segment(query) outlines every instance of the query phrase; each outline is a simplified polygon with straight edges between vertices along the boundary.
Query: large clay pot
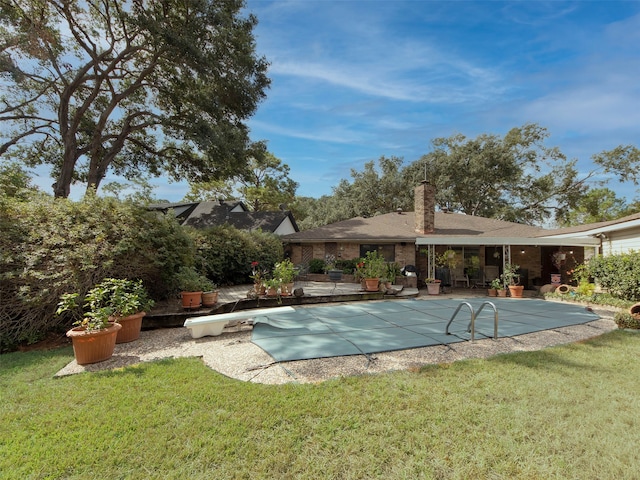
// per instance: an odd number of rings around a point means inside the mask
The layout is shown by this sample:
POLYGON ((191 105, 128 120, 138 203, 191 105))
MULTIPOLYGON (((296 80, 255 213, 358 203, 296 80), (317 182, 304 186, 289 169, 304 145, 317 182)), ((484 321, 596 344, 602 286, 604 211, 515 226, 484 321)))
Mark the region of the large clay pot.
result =
POLYGON ((427 286, 428 294, 431 295, 439 295, 440 293, 440 283, 428 283, 427 286))
POLYGON ((206 307, 212 307, 216 305, 218 301, 218 298, 219 292, 215 291, 211 291, 209 292, 203 292, 202 295, 202 305, 206 307))
POLYGON ((492 297, 496 297, 497 295, 497 291, 498 290, 489 288, 487 291, 488 295, 488 296, 492 297))
POLYGON ((281 295, 286 296, 291 296, 293 293, 294 285, 293 281, 288 283, 283 283, 281 286, 281 295))
POLYGON ((118 323, 113 323, 107 328, 92 332, 88 332, 82 327, 77 327, 70 330, 66 333, 67 337, 71 338, 75 357, 78 364, 83 365, 100 362, 111 358, 115 349, 116 339, 118 332, 123 326, 118 323))
POLYGON ((377 292, 379 289, 379 279, 377 278, 366 278, 365 281, 366 287, 366 291, 371 292, 377 292))
POLYGON ((197 292, 181 292, 182 304, 183 309, 197 309, 201 307, 202 301, 202 291, 197 292))
POLYGON ((506 297, 506 289, 497 289, 497 296, 500 297, 506 297))
POLYGON ((130 316, 113 318, 123 327, 117 333, 116 343, 127 343, 138 339, 140 334, 143 318, 146 314, 146 312, 139 312, 130 316))
POLYGON ((510 296, 513 298, 522 298, 523 294, 524 286, 522 285, 510 285, 509 288, 510 296))

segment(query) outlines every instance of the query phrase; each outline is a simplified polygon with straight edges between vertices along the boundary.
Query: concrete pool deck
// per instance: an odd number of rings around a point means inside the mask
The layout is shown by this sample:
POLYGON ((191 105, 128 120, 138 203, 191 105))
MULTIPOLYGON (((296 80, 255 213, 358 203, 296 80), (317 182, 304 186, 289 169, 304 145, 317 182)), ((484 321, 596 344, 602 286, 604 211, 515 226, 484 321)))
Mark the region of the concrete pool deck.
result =
MULTIPOLYGON (((116 351, 111 359, 98 364, 79 366, 74 360, 56 374, 61 375, 116 369, 165 358, 200 357, 206 365, 224 375, 242 381, 269 384, 298 383, 313 383, 344 376, 379 373, 397 370, 417 369, 424 365, 446 363, 469 358, 486 358, 499 354, 520 351, 535 351, 551 346, 571 343, 598 336, 617 328, 613 320, 615 309, 594 306, 592 311, 601 318, 582 324, 566 326, 509 337, 444 344, 364 355, 359 354, 353 355, 305 360, 277 362, 267 353, 251 341, 252 325, 240 324, 227 328, 221 336, 193 339, 186 328, 166 328, 142 331, 139 341, 116 345, 116 351)), ((419 299, 429 301, 468 298, 472 295, 488 300, 483 291, 461 289, 448 295, 436 296, 419 295, 419 299)), ((521 300, 506 299, 515 304, 521 300)), ((239 294, 248 289, 238 288, 239 294)), ((546 302, 551 306, 557 302, 546 302)), ((312 306, 302 308, 322 308, 312 306)))

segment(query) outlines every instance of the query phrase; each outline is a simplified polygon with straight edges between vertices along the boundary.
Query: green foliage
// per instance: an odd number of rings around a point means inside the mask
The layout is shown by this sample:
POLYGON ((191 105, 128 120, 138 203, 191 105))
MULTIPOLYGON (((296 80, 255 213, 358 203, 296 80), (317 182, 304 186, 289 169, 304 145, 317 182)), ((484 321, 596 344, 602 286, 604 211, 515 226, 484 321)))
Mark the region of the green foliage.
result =
POLYGON ((519 274, 517 273, 520 267, 518 265, 507 263, 504 267, 503 275, 502 273, 501 278, 504 285, 507 286, 511 285, 512 286, 518 285, 520 280, 519 274))
POLYGON ((289 259, 282 260, 283 261, 276 263, 273 269, 273 278, 279 279, 283 283, 289 283, 293 282, 295 275, 295 267, 289 259))
POLYGON ((79 202, 42 196, 34 197, 29 203, 0 197, 0 227, 3 233, 0 238, 0 349, 4 350, 24 341, 35 341, 48 331, 69 326, 69 316, 55 316, 59 297, 66 292, 77 292, 81 298, 96 284, 108 277, 142 280, 153 299, 167 298, 173 291, 173 276, 180 266, 195 263, 193 243, 173 217, 150 212, 131 203, 90 195, 79 202))
POLYGON ((63 3, 52 0, 23 0, 23 2, 2 2, 0 38, 2 43, 3 87, 12 94, 2 96, 5 106, 0 116, 0 144, 22 158, 24 162, 51 164, 57 177, 54 191, 55 197, 67 197, 73 180, 85 179, 89 188, 97 188, 110 170, 129 179, 137 177, 143 169, 156 176, 164 172, 175 179, 187 178, 196 181, 229 176, 242 170, 250 144, 247 127, 243 122, 254 113, 269 84, 266 74, 268 62, 256 54, 253 31, 258 19, 247 13, 242 0, 169 0, 161 2, 122 2, 118 0, 63 3))
POLYGON ((336 262, 336 267, 340 269, 345 274, 354 274, 355 271, 360 260, 361 259, 357 258, 347 260, 341 259, 336 262))
POLYGON ((401 275, 401 267, 398 263, 392 262, 393 263, 388 263, 386 266, 386 272, 384 276, 390 281, 393 282, 395 281, 396 277, 401 275))
POLYGON ((622 329, 640 329, 640 315, 636 314, 632 314, 628 312, 617 312, 614 316, 614 320, 618 327, 622 329))
POLYGON ((310 260, 309 265, 309 272, 315 274, 320 274, 324 273, 325 265, 325 260, 321 259, 314 258, 310 260))
POLYGON ((614 296, 625 300, 634 301, 640 300, 640 252, 630 251, 631 252, 621 254, 593 257, 588 264, 590 275, 596 279, 596 282, 614 296))
POLYGON ((363 259, 364 265, 362 269, 362 273, 365 279, 370 278, 381 278, 385 275, 386 271, 386 263, 384 257, 380 255, 378 251, 368 251, 363 259))
POLYGON ((270 271, 283 257, 283 250, 282 243, 278 236, 270 233, 259 231, 248 232, 226 225, 202 230, 189 229, 189 233, 195 242, 197 253, 197 268, 218 285, 229 285, 251 283, 252 267, 252 262, 258 262, 261 271, 270 271))
POLYGON ((189 292, 210 291, 215 288, 214 284, 205 276, 201 274, 193 267, 183 266, 174 277, 180 291, 189 292))

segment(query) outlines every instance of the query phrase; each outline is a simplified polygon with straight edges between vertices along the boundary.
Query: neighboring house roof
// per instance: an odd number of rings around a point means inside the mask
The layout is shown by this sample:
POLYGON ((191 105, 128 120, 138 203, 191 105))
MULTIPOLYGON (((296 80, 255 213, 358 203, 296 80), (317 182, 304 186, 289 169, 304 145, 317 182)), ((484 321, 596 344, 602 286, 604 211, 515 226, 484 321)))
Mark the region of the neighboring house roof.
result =
POLYGON ((620 218, 619 219, 569 227, 552 230, 548 230, 546 233, 547 236, 565 237, 572 237, 578 235, 596 235, 600 233, 604 233, 632 228, 640 226, 640 212, 620 218))
POLYGON ((241 201, 207 201, 203 202, 171 204, 156 204, 149 207, 154 210, 166 211, 173 209, 178 219, 182 225, 197 228, 205 228, 227 224, 242 230, 261 230, 278 234, 297 232, 299 229, 290 211, 267 211, 253 212, 247 211, 246 207, 241 201))

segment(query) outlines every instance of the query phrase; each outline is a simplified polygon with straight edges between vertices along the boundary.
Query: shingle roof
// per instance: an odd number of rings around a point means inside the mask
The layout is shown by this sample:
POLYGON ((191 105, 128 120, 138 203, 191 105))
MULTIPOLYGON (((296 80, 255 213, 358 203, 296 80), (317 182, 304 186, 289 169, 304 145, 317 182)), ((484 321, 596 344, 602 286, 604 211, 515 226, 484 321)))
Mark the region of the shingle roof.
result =
POLYGON ((614 220, 581 225, 551 230, 547 230, 544 234, 549 236, 560 235, 575 233, 585 232, 598 229, 612 226, 636 220, 640 220, 640 212, 614 220))
POLYGON ((415 241, 416 237, 449 236, 502 237, 531 237, 544 234, 546 230, 541 228, 499 220, 461 214, 435 212, 435 233, 427 235, 420 235, 415 232, 415 219, 414 212, 404 212, 402 213, 390 213, 368 218, 358 217, 317 228, 283 236, 285 240, 292 242, 297 241, 304 242, 335 241, 347 239, 351 240, 390 241, 415 241))
POLYGON ((260 229, 264 231, 274 232, 288 217, 296 230, 297 226, 290 211, 261 211, 257 212, 241 211, 231 211, 242 202, 200 202, 182 223, 184 225, 196 228, 204 228, 228 224, 242 230, 253 230, 260 229))

